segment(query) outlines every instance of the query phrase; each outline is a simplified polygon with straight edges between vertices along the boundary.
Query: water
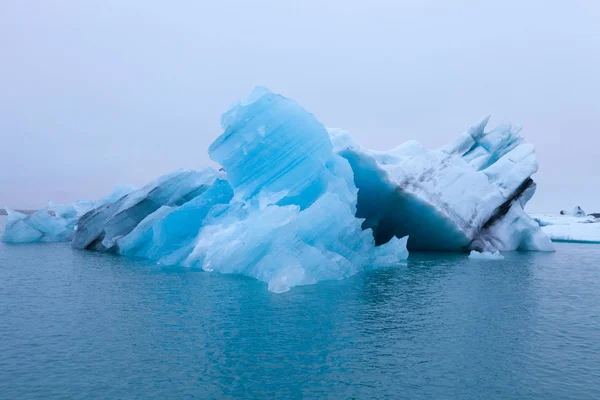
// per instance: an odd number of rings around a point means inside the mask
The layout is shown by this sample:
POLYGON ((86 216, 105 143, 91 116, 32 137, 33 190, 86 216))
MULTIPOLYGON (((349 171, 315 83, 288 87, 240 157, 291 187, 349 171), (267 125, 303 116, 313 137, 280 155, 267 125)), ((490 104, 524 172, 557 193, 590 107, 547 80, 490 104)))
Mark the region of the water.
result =
POLYGON ((555 254, 511 253, 502 261, 473 261, 462 255, 412 255, 405 266, 359 274, 347 280, 303 287, 279 295, 268 292, 265 284, 246 278, 175 269, 162 269, 144 261, 129 261, 121 257, 71 250, 67 244, 0 246, 0 399, 106 399, 255 398, 358 398, 563 399, 600 398, 600 245, 560 244, 555 254))

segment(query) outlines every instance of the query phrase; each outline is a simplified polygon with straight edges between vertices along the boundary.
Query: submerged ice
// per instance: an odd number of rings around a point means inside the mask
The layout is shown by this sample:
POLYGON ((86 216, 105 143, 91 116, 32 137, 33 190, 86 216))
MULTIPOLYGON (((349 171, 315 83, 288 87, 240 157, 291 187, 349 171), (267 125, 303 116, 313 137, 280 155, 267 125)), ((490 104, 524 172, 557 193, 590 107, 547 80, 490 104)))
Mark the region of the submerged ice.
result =
POLYGON ((345 131, 326 129, 314 116, 291 100, 258 87, 251 94, 224 113, 221 120, 223 132, 209 148, 210 157, 223 167, 219 171, 209 168, 201 171, 181 170, 163 176, 141 188, 73 213, 60 214, 65 227, 31 231, 36 219, 11 213, 7 232, 12 241, 70 240, 74 248, 110 252, 153 260, 162 265, 180 265, 212 272, 243 274, 267 282, 270 291, 283 292, 294 286, 347 277, 365 269, 397 265, 408 256, 407 249, 443 251, 553 250, 550 240, 522 208, 536 190, 531 176, 538 169, 533 146, 524 142, 517 128, 505 125, 485 133, 486 120, 472 128, 453 143, 437 150, 428 150, 412 140, 386 153, 361 148, 345 131))

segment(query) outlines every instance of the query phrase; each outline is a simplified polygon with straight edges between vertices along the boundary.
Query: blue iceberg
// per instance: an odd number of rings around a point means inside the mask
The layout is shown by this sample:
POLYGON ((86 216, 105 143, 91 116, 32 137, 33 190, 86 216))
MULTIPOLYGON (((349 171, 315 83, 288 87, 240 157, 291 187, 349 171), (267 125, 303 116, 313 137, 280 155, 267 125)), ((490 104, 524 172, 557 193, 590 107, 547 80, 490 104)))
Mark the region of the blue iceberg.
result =
POLYGON ((117 252, 116 240, 130 233, 140 222, 163 206, 177 207, 193 199, 205 191, 216 178, 217 172, 211 169, 202 171, 179 170, 161 177, 141 188, 132 192, 115 202, 105 204, 86 213, 78 221, 75 233, 71 243, 73 248, 117 252))
POLYGON ((104 204, 111 203, 120 199, 135 189, 132 185, 119 185, 104 199, 97 201, 92 201, 82 200, 70 205, 55 205, 51 202, 44 208, 29 215, 6 208, 8 215, 8 219, 2 239, 4 242, 11 243, 54 242, 60 242, 69 241, 72 239, 77 221, 83 215, 89 211, 104 204))
POLYGON ((200 231, 192 251, 184 265, 227 273, 240 273, 268 282, 269 289, 276 292, 286 291, 291 286, 309 284, 328 279, 338 279, 350 276, 368 267, 389 266, 407 258, 406 238, 396 239, 383 246, 375 246, 372 232, 361 229, 361 220, 356 218, 357 191, 350 166, 346 160, 334 152, 327 130, 312 115, 292 101, 263 89, 259 88, 224 114, 222 121, 224 132, 209 148, 210 157, 223 166, 235 195, 226 207, 217 209, 200 231))
POLYGON ((314 116, 291 100, 259 87, 223 114, 221 121, 223 132, 209 147, 209 156, 223 167, 219 171, 209 168, 201 171, 179 170, 161 177, 141 188, 76 212, 60 214, 67 227, 49 229, 40 236, 39 223, 11 212, 8 236, 23 241, 70 239, 73 248, 108 252, 152 260, 162 265, 177 265, 228 274, 242 274, 266 282, 272 292, 283 292, 294 286, 345 278, 365 269, 393 266, 408 258, 408 250, 495 252, 513 250, 552 250, 552 244, 536 222, 522 209, 536 189, 531 176, 538 168, 533 146, 524 141, 518 128, 508 125, 486 132, 487 119, 473 127, 451 144, 436 150, 428 150, 412 140, 386 152, 368 150, 357 144, 348 133, 338 129, 327 130, 314 116))
POLYGON ((89 212, 80 219, 72 243, 75 248, 117 252, 126 256, 148 258, 164 265, 180 265, 211 271, 242 274, 267 282, 270 291, 283 292, 294 286, 315 283, 322 280, 348 277, 366 268, 394 265, 407 258, 406 238, 395 239, 383 246, 376 246, 372 233, 361 228, 361 220, 356 218, 356 188, 349 162, 334 152, 327 130, 309 113, 290 100, 260 88, 224 114, 222 120, 224 132, 211 146, 209 152, 212 159, 220 163, 226 170, 181 171, 165 176, 111 204, 107 204, 89 212))

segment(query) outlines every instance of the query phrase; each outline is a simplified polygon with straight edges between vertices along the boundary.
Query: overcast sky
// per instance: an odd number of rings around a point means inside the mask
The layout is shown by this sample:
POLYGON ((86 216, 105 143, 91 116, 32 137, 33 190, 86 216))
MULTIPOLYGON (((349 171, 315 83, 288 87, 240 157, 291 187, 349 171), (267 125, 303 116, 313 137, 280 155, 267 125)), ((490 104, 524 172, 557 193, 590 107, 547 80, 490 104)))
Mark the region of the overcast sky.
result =
POLYGON ((296 100, 327 126, 348 129, 361 144, 377 149, 391 148, 408 139, 416 139, 430 147, 439 147, 488 114, 492 115, 491 125, 508 122, 524 125, 523 135, 536 145, 540 169, 535 177, 539 190, 529 206, 529 211, 556 211, 579 204, 588 211, 600 212, 600 127, 600 1, 553 0, 453 1, 428 0, 176 1, 84 1, 0 0, 0 204, 18 208, 39 208, 49 200, 61 203, 104 197, 117 183, 142 184, 179 167, 198 168, 208 166, 207 146, 220 134, 219 115, 258 84, 296 100))

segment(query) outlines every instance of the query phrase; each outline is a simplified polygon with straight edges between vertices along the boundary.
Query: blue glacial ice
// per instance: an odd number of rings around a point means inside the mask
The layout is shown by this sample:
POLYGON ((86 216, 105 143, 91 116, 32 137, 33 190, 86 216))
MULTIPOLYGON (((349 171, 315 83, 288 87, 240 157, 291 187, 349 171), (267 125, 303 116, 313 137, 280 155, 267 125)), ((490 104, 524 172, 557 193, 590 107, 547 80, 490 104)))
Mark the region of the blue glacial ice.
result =
MULTIPOLYGON (((161 177, 141 188, 73 215, 69 218, 70 228, 56 231, 69 232, 73 248, 110 252, 152 260, 162 265, 177 265, 228 274, 242 274, 266 282, 270 291, 283 292, 294 286, 344 278, 369 268, 394 266, 407 258, 408 250, 462 251, 552 250, 552 243, 523 208, 536 189, 531 176, 538 168, 533 146, 524 142, 517 127, 506 125, 485 133, 487 119, 470 129, 451 144, 436 150, 429 150, 412 140, 386 152, 368 150, 357 144, 348 133, 336 129, 328 130, 311 114, 292 101, 261 87, 223 113, 221 121, 223 132, 209 148, 209 156, 223 167, 219 171, 209 168, 201 171, 179 170, 161 177)), ((28 225, 19 226, 21 241, 40 240, 28 225)), ((11 212, 10 224, 27 219, 11 212)), ((58 236, 53 233, 45 235, 48 242, 58 236)))
POLYGON ((2 239, 4 242, 11 243, 52 242, 59 242, 72 240, 75 226, 78 220, 83 214, 104 204, 111 203, 118 200, 135 189, 132 185, 119 185, 104 199, 97 201, 92 201, 82 200, 70 205, 55 205, 51 202, 44 208, 30 215, 22 213, 6 208, 8 215, 8 219, 2 239))
POLYGON ((173 207, 181 206, 200 195, 210 187, 217 177, 217 170, 207 169, 202 171, 184 170, 179 170, 160 177, 154 181, 139 189, 132 192, 115 202, 105 204, 86 213, 78 220, 76 230, 71 243, 73 248, 115 252, 119 250, 116 241, 128 234, 138 226, 144 219, 164 206, 173 207))
POLYGON ((119 253, 130 257, 145 258, 157 261, 163 265, 181 265, 192 251, 199 232, 206 223, 209 217, 217 216, 229 203, 233 197, 233 191, 227 181, 214 170, 205 170, 212 176, 205 191, 193 199, 178 207, 164 205, 146 217, 130 232, 117 240, 119 253))
POLYGON ((81 218, 73 243, 73 247, 116 251, 127 256, 148 258, 165 265, 181 265, 215 272, 243 274, 267 282, 270 291, 283 292, 294 286, 347 277, 367 268, 392 266, 407 258, 406 238, 395 239, 384 246, 375 246, 372 232, 361 229, 361 220, 356 218, 356 189, 351 168, 346 160, 335 153, 327 131, 312 115, 290 100, 259 87, 246 99, 233 106, 222 118, 223 133, 211 146, 209 152, 212 159, 220 163, 227 173, 207 169, 198 173, 204 177, 180 193, 202 189, 193 196, 173 197, 161 194, 161 202, 154 193, 169 193, 182 184, 172 185, 169 179, 162 178, 116 203, 99 208, 81 218))

